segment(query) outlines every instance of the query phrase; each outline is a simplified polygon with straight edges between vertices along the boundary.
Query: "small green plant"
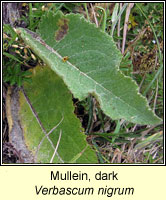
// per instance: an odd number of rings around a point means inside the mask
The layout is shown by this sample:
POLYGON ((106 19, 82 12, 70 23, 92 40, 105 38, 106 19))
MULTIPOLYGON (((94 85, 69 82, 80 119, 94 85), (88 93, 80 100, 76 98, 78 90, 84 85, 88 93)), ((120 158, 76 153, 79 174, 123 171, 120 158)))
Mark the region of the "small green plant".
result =
POLYGON ((29 81, 31 80, 29 76, 31 75, 31 73, 25 69, 23 71, 21 67, 22 66, 28 66, 27 70, 28 68, 29 70, 29 64, 27 63, 32 63, 31 60, 36 61, 36 56, 35 59, 33 55, 31 52, 21 41, 18 37, 18 36, 13 29, 9 24, 5 24, 3 27, 4 34, 3 47, 3 80, 4 82, 8 82, 10 85, 14 85, 16 84, 20 88, 24 80, 25 81, 29 81))
POLYGON ((17 84, 19 88, 20 86, 21 88, 21 86, 23 82, 24 81, 31 82, 31 78, 29 77, 31 74, 31 72, 27 71, 22 71, 21 69, 21 65, 17 63, 17 64, 11 66, 7 66, 4 70, 3 72, 4 72, 3 74, 4 82, 9 82, 11 86, 12 85, 17 84))

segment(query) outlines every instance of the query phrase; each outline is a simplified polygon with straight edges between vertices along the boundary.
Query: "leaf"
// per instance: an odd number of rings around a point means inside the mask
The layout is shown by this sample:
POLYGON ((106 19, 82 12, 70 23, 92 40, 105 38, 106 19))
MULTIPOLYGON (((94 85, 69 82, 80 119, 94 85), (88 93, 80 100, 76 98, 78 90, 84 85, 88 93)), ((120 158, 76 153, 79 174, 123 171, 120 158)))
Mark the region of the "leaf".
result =
POLYGON ((161 132, 154 133, 153 135, 149 136, 142 141, 139 142, 134 148, 134 149, 138 151, 139 150, 148 146, 149 145, 154 143, 155 142, 161 141, 162 143, 163 139, 163 131, 159 131, 161 132))
POLYGON ((48 12, 41 20, 38 32, 39 36, 37 34, 25 29, 17 29, 21 32, 21 36, 24 40, 43 61, 62 78, 75 97, 81 100, 85 98, 90 94, 94 95, 97 99, 104 113, 113 119, 120 119, 122 118, 131 122, 141 124, 154 124, 158 123, 162 120, 157 117, 149 107, 146 99, 138 93, 138 87, 134 81, 129 77, 124 76, 119 69, 119 66, 122 56, 111 37, 97 28, 85 20, 84 17, 77 14, 64 15, 59 11, 55 16, 52 12, 48 12), (68 56, 68 61, 63 62, 63 57, 68 56))
POLYGON ((46 67, 43 68, 39 66, 33 69, 32 83, 24 83, 24 89, 22 93, 20 90, 19 97, 20 107, 19 114, 20 122, 22 127, 24 140, 26 145, 28 149, 33 155, 36 163, 49 163, 52 158, 61 131, 61 136, 57 150, 58 154, 53 159, 53 163, 63 163, 61 162, 69 163, 72 159, 76 163, 97 163, 97 158, 94 151, 87 145, 86 138, 83 132, 79 119, 75 116, 73 104, 72 100, 72 96, 63 82, 50 68, 46 67), (77 159, 74 159, 76 155, 77 159))
POLYGON ((4 55, 9 58, 14 60, 20 63, 23 63, 13 55, 6 52, 3 52, 3 56, 4 55))

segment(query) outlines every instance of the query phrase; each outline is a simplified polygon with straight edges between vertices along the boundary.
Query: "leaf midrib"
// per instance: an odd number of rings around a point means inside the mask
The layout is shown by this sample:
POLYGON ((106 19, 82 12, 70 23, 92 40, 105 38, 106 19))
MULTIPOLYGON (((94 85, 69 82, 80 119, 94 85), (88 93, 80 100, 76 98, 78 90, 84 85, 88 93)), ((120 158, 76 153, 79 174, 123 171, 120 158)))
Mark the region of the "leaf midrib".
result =
MULTIPOLYGON (((111 91, 104 87, 100 84, 94 79, 89 76, 85 73, 81 71, 74 65, 71 62, 67 61, 66 62, 67 64, 71 66, 74 70, 78 71, 80 74, 81 76, 81 74, 85 76, 85 77, 93 82, 94 82, 95 85, 98 86, 108 93, 113 96, 121 102, 125 104, 129 107, 133 109, 137 112, 140 113, 140 110, 137 109, 129 104, 118 96, 116 95, 111 91)), ((31 37, 38 42, 48 50, 55 54, 58 58, 62 60, 63 57, 53 48, 46 44, 40 37, 36 38, 33 38, 33 36, 27 33, 25 34, 27 34, 31 37), (41 43, 44 42, 44 44, 41 43)), ((45 54, 45 51, 43 54, 46 59, 49 63, 49 60, 45 54)), ((114 67, 118 69, 118 65, 117 65, 114 67)), ((100 96, 97 92, 98 91, 95 91, 97 95, 98 94, 100 96)), ((137 94, 139 95, 138 91, 137 94)), ((119 71, 121 74, 120 70, 119 71)), ((143 97, 142 98, 143 100, 143 97)))

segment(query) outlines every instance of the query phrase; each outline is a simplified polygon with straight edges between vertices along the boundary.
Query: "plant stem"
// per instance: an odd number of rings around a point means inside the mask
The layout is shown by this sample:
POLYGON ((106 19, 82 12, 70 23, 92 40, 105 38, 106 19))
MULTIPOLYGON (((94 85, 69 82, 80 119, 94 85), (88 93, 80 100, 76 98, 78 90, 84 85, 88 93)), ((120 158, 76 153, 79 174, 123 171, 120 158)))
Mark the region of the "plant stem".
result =
POLYGON ((163 66, 164 65, 161 65, 154 77, 153 79, 149 84, 143 93, 143 95, 146 95, 149 90, 153 84, 156 79, 157 79, 160 74, 161 70, 162 72, 163 66))
POLYGON ((104 128, 104 124, 101 110, 99 107, 98 111, 98 115, 101 122, 101 127, 102 125, 103 132, 105 132, 104 128))
POLYGON ((83 3, 86 13, 88 21, 90 22, 90 20, 87 7, 87 3, 83 3))
POLYGON ((134 3, 129 3, 126 11, 125 22, 124 23, 123 34, 122 49, 122 54, 124 54, 126 39, 128 26, 128 22, 130 14, 130 12, 132 8, 134 5, 134 3))
POLYGON ((92 143, 93 144, 95 149, 96 149, 98 156, 99 161, 100 163, 104 163, 104 160, 102 154, 101 155, 100 150, 98 146, 94 140, 93 138, 92 143))
POLYGON ((107 17, 105 9, 100 6, 95 6, 98 8, 102 10, 103 12, 103 18, 102 29, 105 33, 106 25, 107 17))
POLYGON ((112 26, 111 32, 111 36, 113 36, 113 33, 116 25, 118 21, 126 7, 127 7, 128 3, 125 3, 119 13, 114 22, 112 26))
POLYGON ((89 111, 89 115, 88 124, 86 132, 87 136, 88 135, 92 124, 93 114, 93 99, 91 95, 88 97, 89 111))
POLYGON ((30 22, 29 26, 31 29, 33 21, 33 17, 32 14, 33 16, 32 9, 32 3, 29 3, 29 24, 30 22))

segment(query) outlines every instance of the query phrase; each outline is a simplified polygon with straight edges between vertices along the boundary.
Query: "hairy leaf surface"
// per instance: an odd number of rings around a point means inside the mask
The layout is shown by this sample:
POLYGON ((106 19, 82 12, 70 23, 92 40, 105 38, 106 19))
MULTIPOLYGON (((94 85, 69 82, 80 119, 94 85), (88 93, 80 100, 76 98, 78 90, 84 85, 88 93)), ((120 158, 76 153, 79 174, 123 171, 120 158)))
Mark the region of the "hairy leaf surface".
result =
POLYGON ((24 92, 20 92, 20 109, 19 114, 20 118, 20 122, 22 126, 25 143, 28 148, 33 154, 35 158, 35 162, 42 163, 49 163, 51 159, 53 163, 68 163, 72 161, 76 163, 97 163, 97 159, 95 153, 86 142, 86 137, 83 132, 83 129, 79 120, 74 113, 74 108, 72 100, 72 96, 63 82, 50 68, 46 67, 36 67, 33 71, 32 83, 24 83, 24 92), (57 150, 58 154, 53 157, 54 152, 57 145, 60 134, 61 136, 57 150), (48 137, 45 137, 47 133, 48 137), (77 159, 73 159, 76 157, 77 155, 77 159))
POLYGON ((148 105, 147 101, 143 96, 138 93, 138 87, 134 81, 129 77, 124 76, 119 69, 119 65, 121 61, 122 56, 111 37, 97 28, 92 24, 86 21, 83 16, 73 14, 65 15, 59 12, 55 15, 51 12, 49 12, 41 19, 38 35, 27 30, 21 29, 21 36, 24 40, 43 61, 62 78, 75 97, 81 100, 85 98, 90 94, 94 95, 97 99, 104 113, 113 119, 120 119, 122 118, 131 122, 141 124, 155 124, 160 122, 160 118, 155 115, 148 105))

